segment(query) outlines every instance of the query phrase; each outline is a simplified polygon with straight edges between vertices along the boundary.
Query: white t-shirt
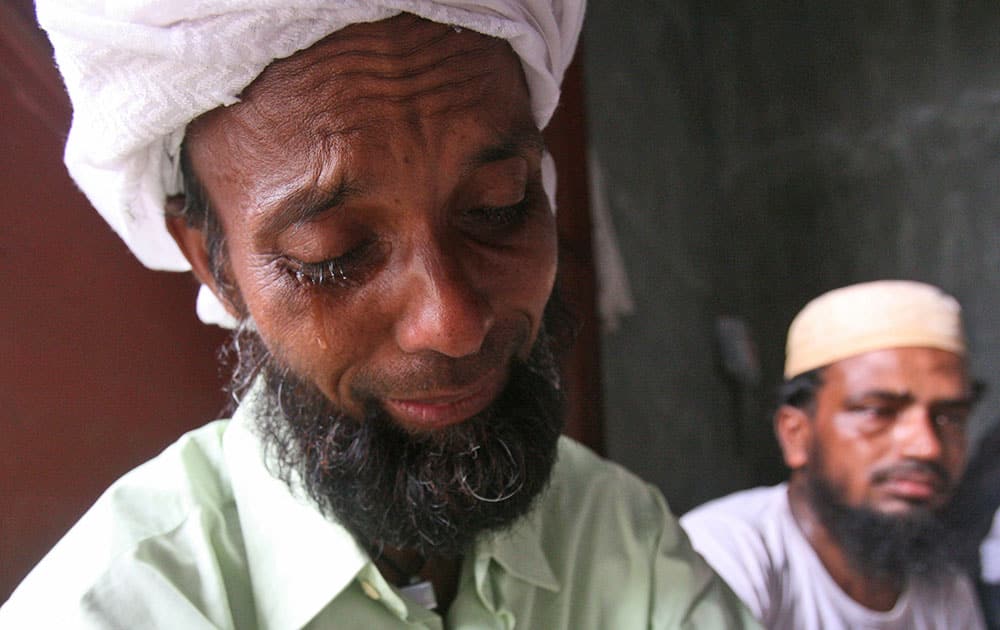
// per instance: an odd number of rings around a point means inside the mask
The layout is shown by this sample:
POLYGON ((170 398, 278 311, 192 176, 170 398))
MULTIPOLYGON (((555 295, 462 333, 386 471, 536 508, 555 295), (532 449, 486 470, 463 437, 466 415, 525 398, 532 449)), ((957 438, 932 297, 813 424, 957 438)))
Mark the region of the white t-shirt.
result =
POLYGON ((938 580, 912 579, 892 610, 883 612, 868 609, 850 598, 832 579, 793 518, 788 501, 786 484, 743 491, 707 503, 684 516, 681 522, 695 548, 721 576, 766 627, 781 630, 815 630, 856 629, 886 630, 979 629, 985 626, 971 583, 957 571, 938 580))
POLYGON ((982 543, 980 549, 981 577, 983 581, 989 584, 1000 584, 1000 509, 995 514, 992 526, 988 534, 982 543))

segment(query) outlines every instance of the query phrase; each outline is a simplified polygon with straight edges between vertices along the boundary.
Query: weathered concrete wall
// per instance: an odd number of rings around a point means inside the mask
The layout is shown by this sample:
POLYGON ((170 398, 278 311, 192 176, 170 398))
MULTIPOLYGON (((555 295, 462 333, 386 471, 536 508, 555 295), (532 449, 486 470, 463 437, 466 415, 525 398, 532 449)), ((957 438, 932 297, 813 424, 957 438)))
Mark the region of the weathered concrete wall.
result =
POLYGON ((783 478, 768 416, 781 367, 784 331, 793 315, 807 300, 828 289, 857 281, 893 277, 919 279, 940 285, 963 302, 971 338, 973 371, 992 387, 971 428, 974 438, 1000 415, 1000 188, 1000 4, 993 2, 707 2, 671 0, 661 2, 591 0, 584 41, 591 146, 600 162, 638 309, 617 332, 604 337, 603 358, 608 454, 661 487, 677 511, 737 488, 783 478), (736 315, 749 323, 758 345, 763 376, 758 387, 738 389, 721 368, 714 322, 719 315, 736 315))

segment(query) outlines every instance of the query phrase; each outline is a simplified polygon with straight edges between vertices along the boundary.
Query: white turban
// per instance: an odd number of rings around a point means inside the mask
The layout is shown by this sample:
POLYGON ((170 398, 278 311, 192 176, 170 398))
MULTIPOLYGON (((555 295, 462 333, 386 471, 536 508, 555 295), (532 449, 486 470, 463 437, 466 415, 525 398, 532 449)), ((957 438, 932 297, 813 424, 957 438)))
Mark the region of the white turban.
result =
MULTIPOLYGON (((191 268, 167 231, 163 216, 166 197, 183 192, 179 170, 179 149, 186 125, 202 113, 237 102, 239 93, 275 59, 287 57, 349 24, 382 20, 403 12, 507 40, 520 58, 528 84, 534 116, 540 129, 548 123, 558 102, 560 82, 573 55, 583 20, 585 0, 116 0, 36 0, 38 22, 48 33, 75 112, 64 155, 70 174, 95 207, 146 267, 183 272, 191 268)), ((223 323, 221 306, 203 289, 199 299, 199 316, 211 323, 223 323)), ((545 164, 547 192, 554 195, 554 168, 550 161, 545 164)))
POLYGON ((961 320, 961 308, 957 301, 937 288, 920 282, 895 280, 884 280, 853 285, 828 292, 809 302, 795 318, 789 328, 786 350, 785 379, 790 378, 849 357, 877 350, 904 347, 922 347, 946 350, 964 356, 966 347, 961 320))

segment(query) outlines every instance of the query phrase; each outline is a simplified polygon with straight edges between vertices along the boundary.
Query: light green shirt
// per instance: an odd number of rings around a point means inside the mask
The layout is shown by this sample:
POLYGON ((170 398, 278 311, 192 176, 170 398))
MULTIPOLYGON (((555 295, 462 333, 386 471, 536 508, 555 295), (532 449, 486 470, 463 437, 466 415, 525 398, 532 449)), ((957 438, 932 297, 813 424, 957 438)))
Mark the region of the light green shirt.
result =
POLYGON ((463 562, 458 593, 444 618, 410 601, 382 577, 365 552, 341 526, 327 519, 268 473, 261 456, 247 404, 229 421, 218 421, 192 432, 114 484, 29 575, 0 610, 0 628, 244 629, 519 628, 533 629, 726 628, 757 627, 736 598, 694 551, 657 490, 566 438, 561 441, 552 481, 533 511, 509 531, 481 543, 463 562))

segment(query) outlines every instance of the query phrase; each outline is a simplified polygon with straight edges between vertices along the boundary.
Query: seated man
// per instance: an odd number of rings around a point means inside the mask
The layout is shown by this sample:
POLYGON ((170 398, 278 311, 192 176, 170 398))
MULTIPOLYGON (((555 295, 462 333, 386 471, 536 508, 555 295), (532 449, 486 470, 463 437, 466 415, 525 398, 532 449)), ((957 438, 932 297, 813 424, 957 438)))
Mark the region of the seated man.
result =
POLYGON ((0 608, 0 627, 9 628, 574 628, 710 628, 756 626, 745 607, 693 550, 656 489, 560 436, 561 396, 553 353, 564 324, 552 296, 557 261, 552 174, 539 131, 550 117, 582 23, 581 0, 169 1, 38 0, 39 19, 50 35, 75 108, 66 156, 72 175, 143 262, 176 270, 188 262, 203 285, 202 316, 236 320, 234 394, 242 400, 233 417, 194 431, 113 485, 0 608))
POLYGON ((814 299, 797 315, 788 332, 784 383, 773 422, 791 477, 785 485, 743 491, 705 504, 681 518, 694 546, 730 585, 766 627, 794 630, 853 628, 979 628, 984 624, 969 580, 952 566, 940 512, 961 476, 966 458, 965 422, 974 398, 966 369, 964 338, 958 302, 933 287, 909 281, 878 281, 837 289, 814 299))

